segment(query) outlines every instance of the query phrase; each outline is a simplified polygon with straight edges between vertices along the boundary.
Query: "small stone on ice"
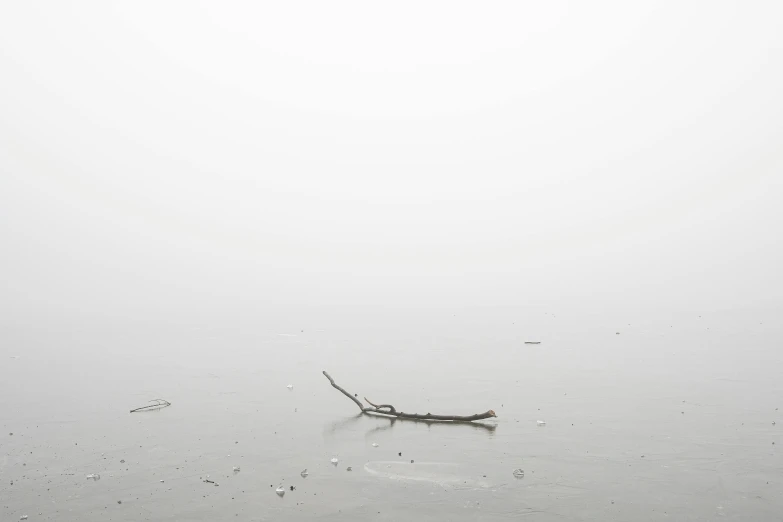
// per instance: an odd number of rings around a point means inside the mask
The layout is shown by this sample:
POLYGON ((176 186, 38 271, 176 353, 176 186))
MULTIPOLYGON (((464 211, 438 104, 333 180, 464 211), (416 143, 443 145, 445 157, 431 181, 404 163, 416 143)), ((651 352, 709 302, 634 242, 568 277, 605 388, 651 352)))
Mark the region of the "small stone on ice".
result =
POLYGON ((515 478, 523 478, 525 473, 523 472, 525 471, 520 468, 516 469, 512 472, 512 473, 515 478))
POLYGON ((285 489, 282 488, 282 486, 279 486, 276 490, 277 495, 281 497, 283 497, 285 494, 285 489))

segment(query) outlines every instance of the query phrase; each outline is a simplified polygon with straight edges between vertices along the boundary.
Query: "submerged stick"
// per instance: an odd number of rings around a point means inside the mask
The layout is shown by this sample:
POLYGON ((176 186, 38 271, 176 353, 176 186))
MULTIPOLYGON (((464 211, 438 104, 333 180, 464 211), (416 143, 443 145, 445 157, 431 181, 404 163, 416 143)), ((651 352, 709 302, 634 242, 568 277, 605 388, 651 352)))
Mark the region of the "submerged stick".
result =
POLYGON ((440 421, 469 422, 496 417, 497 416, 493 410, 482 413, 467 416, 453 415, 437 415, 429 413, 425 414, 407 413, 397 411, 395 407, 389 404, 375 404, 365 397, 365 400, 371 407, 364 407, 361 402, 357 399, 356 395, 352 395, 343 388, 336 384, 333 378, 325 371, 322 372, 330 382, 332 386, 338 390, 354 402, 360 409, 363 413, 380 415, 406 419, 440 421))
POLYGON ((131 413, 136 412, 150 411, 167 407, 171 405, 171 403, 165 400, 161 399, 154 399, 150 405, 144 406, 130 410, 131 413))

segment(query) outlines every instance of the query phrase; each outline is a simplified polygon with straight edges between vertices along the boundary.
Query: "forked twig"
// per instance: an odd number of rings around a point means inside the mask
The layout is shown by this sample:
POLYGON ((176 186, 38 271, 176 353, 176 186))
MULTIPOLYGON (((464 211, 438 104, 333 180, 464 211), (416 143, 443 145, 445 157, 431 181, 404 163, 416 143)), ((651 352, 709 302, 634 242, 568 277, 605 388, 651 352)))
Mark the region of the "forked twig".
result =
POLYGON ((144 406, 130 410, 131 413, 138 412, 146 411, 150 411, 160 409, 167 407, 171 405, 171 403, 165 400, 161 399, 154 399, 149 402, 155 403, 148 405, 144 406))
POLYGON ((423 420, 440 421, 467 422, 497 417, 493 409, 483 413, 468 416, 450 415, 436 415, 429 413, 425 414, 407 413, 397 411, 395 407, 389 404, 375 404, 365 397, 365 401, 371 406, 365 408, 357 398, 335 383, 334 379, 325 371, 322 372, 330 382, 332 386, 338 390, 354 402, 360 409, 363 413, 389 416, 398 418, 423 420))

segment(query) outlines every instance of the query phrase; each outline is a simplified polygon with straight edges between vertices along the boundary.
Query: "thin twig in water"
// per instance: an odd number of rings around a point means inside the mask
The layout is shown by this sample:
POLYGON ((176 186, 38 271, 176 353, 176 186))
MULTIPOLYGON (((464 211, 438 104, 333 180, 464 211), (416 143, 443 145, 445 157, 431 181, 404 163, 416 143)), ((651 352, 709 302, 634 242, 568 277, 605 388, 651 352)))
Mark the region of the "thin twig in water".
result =
POLYGON ((171 405, 171 403, 165 400, 161 399, 154 399, 150 405, 144 406, 130 410, 131 413, 137 412, 150 411, 160 409, 167 407, 171 405))
POLYGON ((354 402, 360 409, 363 413, 389 416, 404 419, 411 419, 437 421, 468 422, 496 417, 496 413, 492 410, 482 413, 468 416, 450 415, 436 415, 429 413, 425 414, 407 413, 397 411, 395 407, 389 404, 374 404, 365 397, 365 400, 371 407, 364 407, 357 398, 335 383, 334 379, 325 371, 322 372, 330 382, 332 386, 338 390, 354 402))

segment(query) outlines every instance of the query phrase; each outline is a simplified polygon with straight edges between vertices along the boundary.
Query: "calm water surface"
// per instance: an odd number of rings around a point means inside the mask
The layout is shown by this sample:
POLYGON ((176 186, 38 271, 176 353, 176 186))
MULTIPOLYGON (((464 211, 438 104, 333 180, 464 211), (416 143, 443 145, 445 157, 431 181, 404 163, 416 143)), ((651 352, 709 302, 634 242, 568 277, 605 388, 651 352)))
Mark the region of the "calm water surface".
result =
POLYGON ((780 329, 774 318, 752 313, 659 314, 653 317, 608 317, 535 310, 479 309, 397 316, 394 312, 323 318, 313 315, 281 321, 259 320, 259 325, 101 325, 66 328, 5 326, 0 333, 0 495, 2 520, 113 521, 166 520, 553 520, 783 520, 782 407, 780 329), (376 402, 390 402, 403 411, 464 415, 495 409, 498 419, 478 425, 431 424, 357 415, 357 407, 329 385, 320 372, 325 369, 347 390, 376 402), (167 398, 173 405, 161 411, 129 414, 129 410, 156 398, 167 398), (526 472, 521 480, 511 474, 518 467, 526 472), (274 494, 279 485, 287 489, 284 498, 274 494), (101 475, 97 482, 84 478, 93 472, 101 475))

